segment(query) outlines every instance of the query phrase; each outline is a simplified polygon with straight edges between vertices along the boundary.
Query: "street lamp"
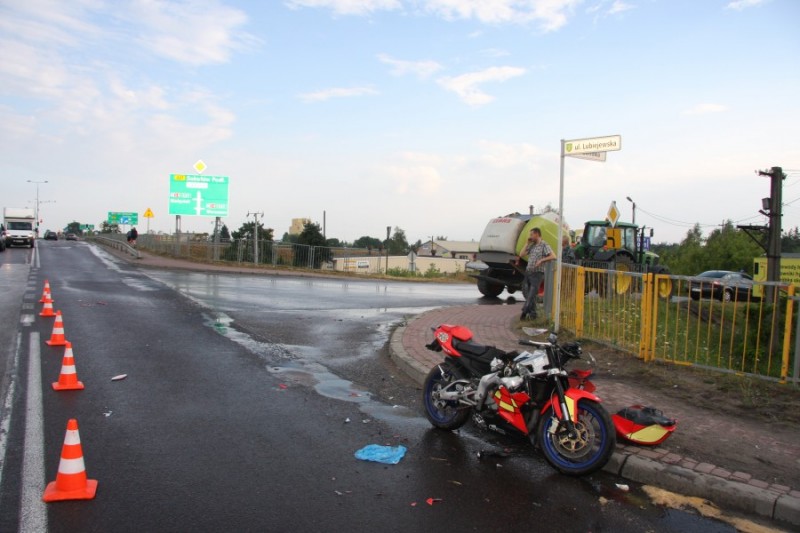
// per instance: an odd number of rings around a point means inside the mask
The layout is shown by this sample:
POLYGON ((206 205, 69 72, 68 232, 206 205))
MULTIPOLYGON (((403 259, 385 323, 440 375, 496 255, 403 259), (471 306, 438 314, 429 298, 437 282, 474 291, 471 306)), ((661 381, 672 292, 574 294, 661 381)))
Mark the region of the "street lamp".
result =
POLYGON ((636 225, 635 224, 635 220, 636 204, 629 196, 625 198, 632 203, 632 224, 636 225))
POLYGON ((39 184, 48 183, 48 180, 41 181, 27 180, 27 182, 36 184, 36 205, 35 212, 36 222, 35 231, 37 238, 39 234, 39 184))

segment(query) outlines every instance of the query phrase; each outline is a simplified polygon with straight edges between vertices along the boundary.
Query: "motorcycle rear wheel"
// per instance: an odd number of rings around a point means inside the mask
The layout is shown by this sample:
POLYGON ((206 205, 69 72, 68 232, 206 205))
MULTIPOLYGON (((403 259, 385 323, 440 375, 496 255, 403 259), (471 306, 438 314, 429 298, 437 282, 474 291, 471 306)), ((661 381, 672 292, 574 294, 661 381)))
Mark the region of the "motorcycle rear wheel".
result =
POLYGON ((547 461, 560 472, 567 475, 580 476, 596 472, 605 466, 615 449, 616 439, 615 429, 608 413, 599 403, 585 399, 578 402, 578 420, 576 424, 577 438, 570 438, 567 429, 559 422, 552 407, 541 417, 537 432, 538 443, 547 461))
POLYGON ((449 430, 457 429, 465 424, 469 417, 470 409, 459 405, 457 401, 446 401, 435 398, 435 394, 452 382, 466 378, 461 370, 451 365, 442 364, 433 368, 426 377, 423 388, 423 404, 425 408, 425 414, 432 425, 438 428, 449 430))

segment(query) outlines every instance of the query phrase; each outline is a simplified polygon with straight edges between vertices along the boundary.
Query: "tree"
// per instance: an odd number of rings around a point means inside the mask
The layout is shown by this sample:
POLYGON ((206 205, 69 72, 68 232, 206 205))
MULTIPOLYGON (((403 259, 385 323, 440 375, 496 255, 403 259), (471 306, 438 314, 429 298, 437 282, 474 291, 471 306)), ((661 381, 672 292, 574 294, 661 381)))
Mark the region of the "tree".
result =
POLYGON ((100 233, 110 234, 111 233, 116 234, 120 233, 120 230, 118 224, 109 224, 107 220, 105 220, 100 223, 100 233))
POLYGON ((383 247, 382 241, 378 238, 366 236, 362 236, 353 242, 353 247, 358 248, 379 249, 383 247))
POLYGON ((229 241, 231 238, 230 232, 227 226, 224 223, 220 231, 220 239, 223 241, 229 241))
POLYGON ((763 254, 763 250, 741 230, 736 229, 731 221, 726 221, 721 227, 713 230, 707 238, 703 237, 700 226, 696 225, 688 231, 686 236, 679 245, 671 244, 661 244, 653 247, 653 252, 660 254, 661 262, 669 267, 672 273, 682 275, 696 275, 704 271, 711 270, 752 271, 753 258, 763 254))
POLYGON ((704 255, 707 262, 704 266, 704 270, 719 269, 737 271, 742 270, 752 273, 753 259, 764 251, 742 231, 735 228, 731 220, 727 220, 721 228, 713 230, 706 240, 704 255))
POLYGON ((67 224, 66 231, 68 233, 75 233, 76 235, 80 235, 82 234, 81 225, 79 222, 74 221, 67 224))
MULTIPOLYGON (((249 239, 254 238, 255 222, 245 222, 240 227, 240 228, 232 233, 232 237, 235 239, 249 239)), ((258 237, 259 241, 273 241, 273 228, 264 228, 263 223, 259 222, 258 225, 258 237)))
POLYGON ((796 226, 782 235, 781 247, 782 253, 796 253, 800 252, 800 232, 796 226))
MULTIPOLYGON (((331 249, 326 246, 326 240, 322 233, 320 225, 316 223, 308 222, 304 224, 303 230, 299 236, 297 243, 313 247, 310 253, 313 253, 313 268, 319 268, 323 261, 331 261, 332 257, 331 249)), ((306 261, 302 258, 301 254, 295 251, 295 266, 304 265, 306 261)))
POLYGON ((322 233, 320 225, 316 223, 309 222, 305 223, 302 231, 298 237, 297 242, 299 244, 303 244, 311 246, 326 246, 326 240, 322 233))
POLYGON ((408 252, 409 247, 404 230, 398 227, 395 227, 393 236, 389 240, 387 243, 387 247, 390 254, 400 255, 408 252))

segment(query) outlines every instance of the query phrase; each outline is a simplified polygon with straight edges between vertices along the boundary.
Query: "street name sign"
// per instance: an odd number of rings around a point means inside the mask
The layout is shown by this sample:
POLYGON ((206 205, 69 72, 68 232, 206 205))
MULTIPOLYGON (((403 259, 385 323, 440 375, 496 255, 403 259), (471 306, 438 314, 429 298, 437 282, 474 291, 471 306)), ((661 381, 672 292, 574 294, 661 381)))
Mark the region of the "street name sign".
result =
POLYGON ((564 154, 567 156, 575 158, 595 161, 600 162, 605 162, 607 158, 607 152, 587 152, 589 153, 571 154, 564 154))
POLYGON ((108 212, 108 216, 107 220, 108 224, 127 225, 138 225, 138 213, 134 212, 108 212))
POLYGON ((169 201, 169 215, 187 215, 217 217, 223 217, 228 216, 228 194, 229 178, 225 176, 214 176, 170 174, 169 201))
POLYGON ((621 135, 614 135, 610 136, 583 139, 569 140, 565 141, 564 148, 564 155, 571 156, 578 154, 587 154, 601 152, 616 151, 621 150, 621 135))

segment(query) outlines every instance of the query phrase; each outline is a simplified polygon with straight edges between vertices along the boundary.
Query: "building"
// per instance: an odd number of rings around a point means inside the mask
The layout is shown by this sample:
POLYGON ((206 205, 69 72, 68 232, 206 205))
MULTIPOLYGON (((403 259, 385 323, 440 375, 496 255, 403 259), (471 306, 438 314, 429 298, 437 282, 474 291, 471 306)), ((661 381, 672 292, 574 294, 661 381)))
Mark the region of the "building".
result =
POLYGON ((416 252, 420 256, 430 256, 448 258, 464 259, 470 261, 474 260, 478 252, 479 243, 474 241, 430 240, 422 244, 421 248, 416 252))
POLYGON ((293 235, 300 235, 302 232, 306 224, 311 223, 311 219, 307 218, 293 218, 291 224, 288 234, 293 235))

